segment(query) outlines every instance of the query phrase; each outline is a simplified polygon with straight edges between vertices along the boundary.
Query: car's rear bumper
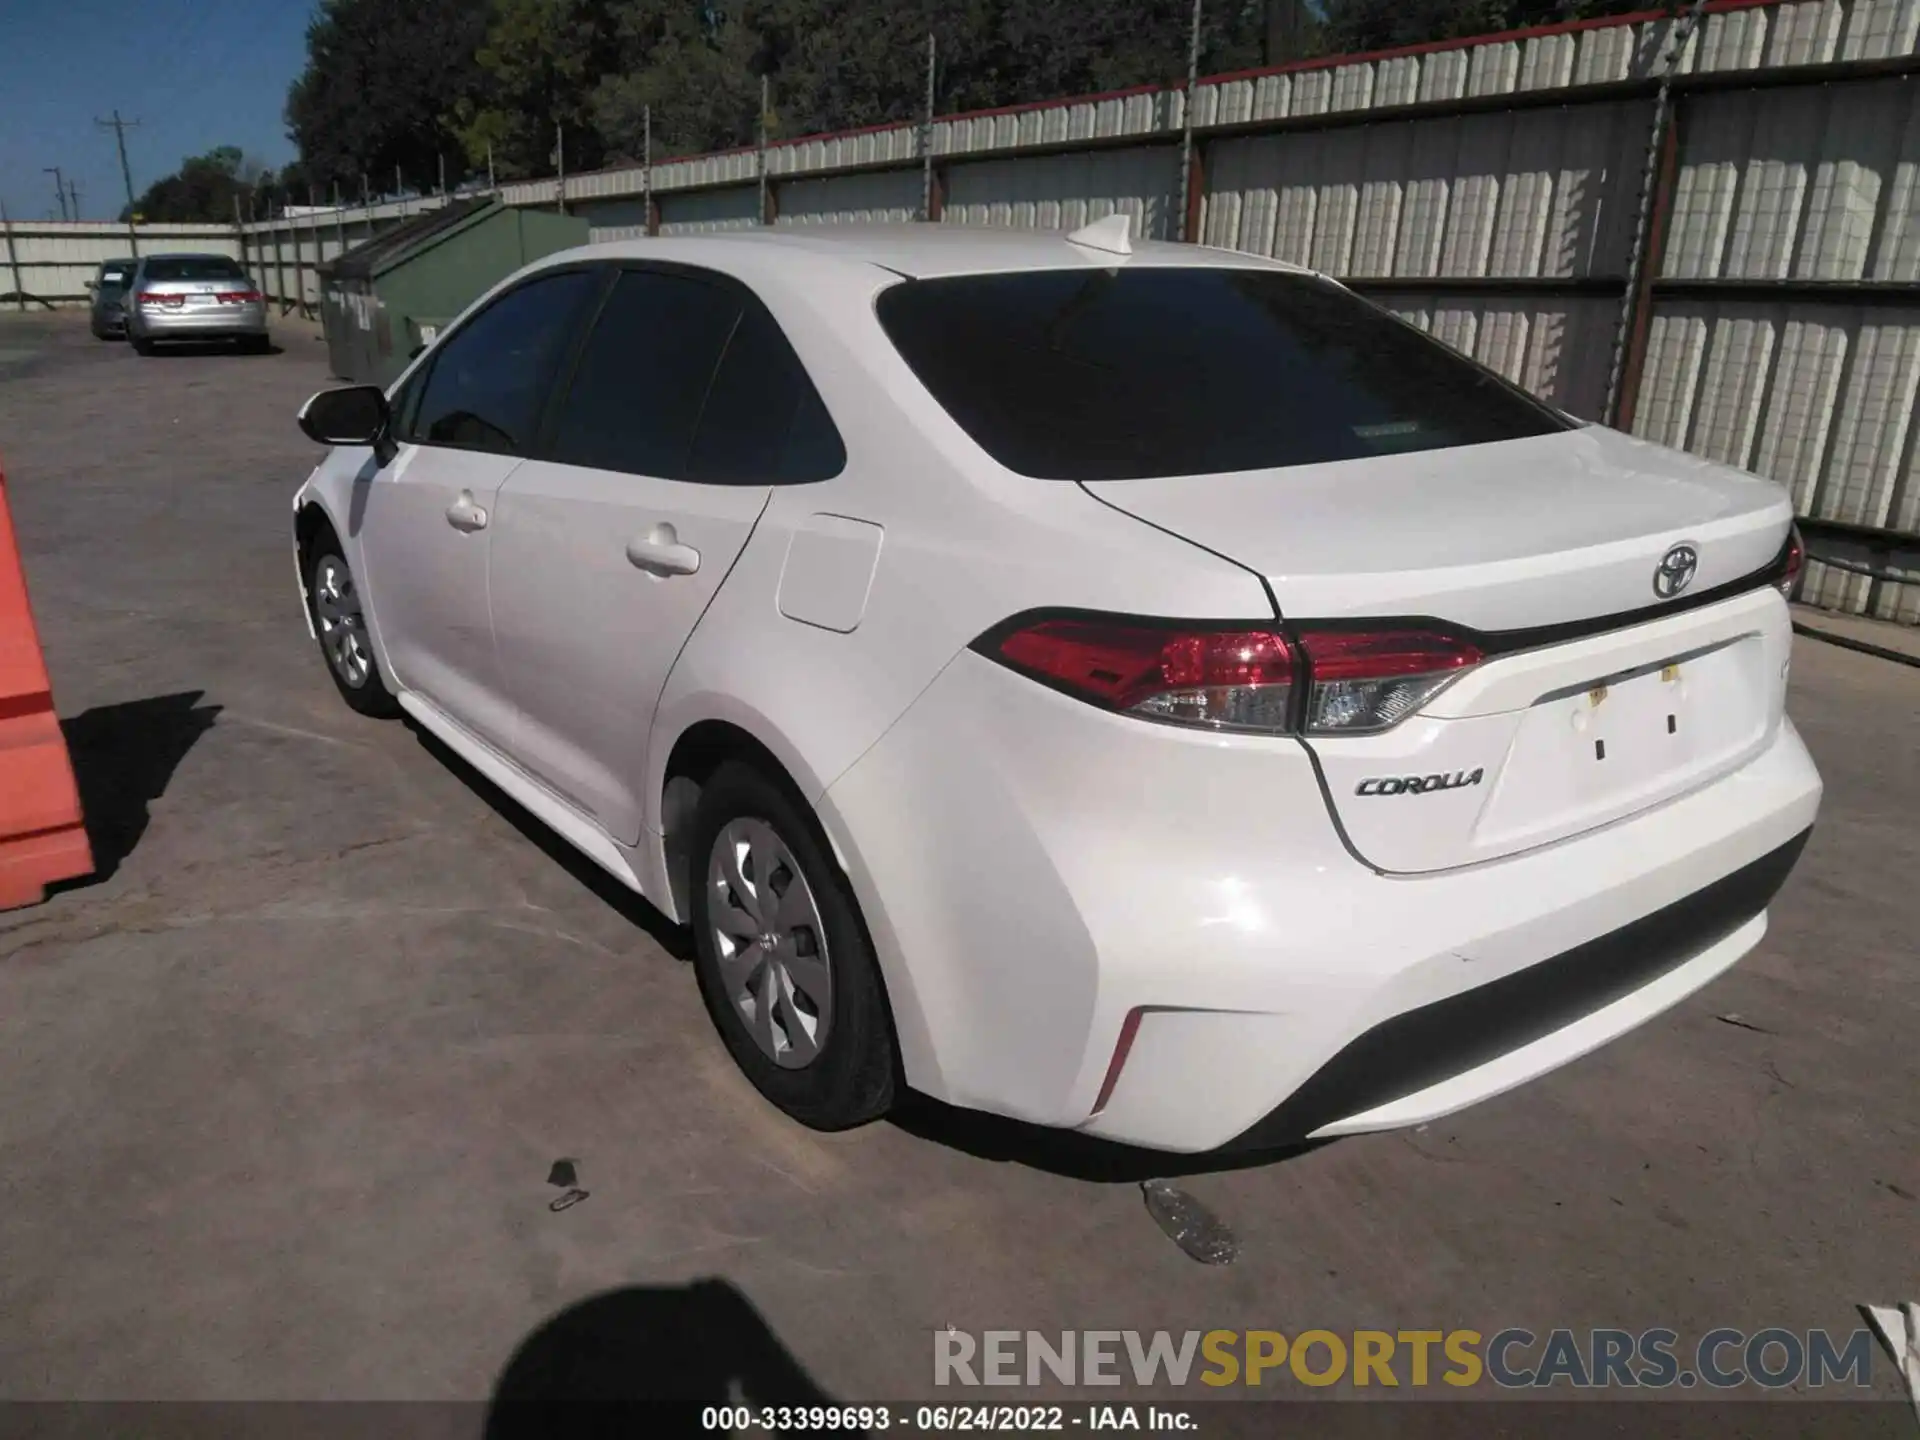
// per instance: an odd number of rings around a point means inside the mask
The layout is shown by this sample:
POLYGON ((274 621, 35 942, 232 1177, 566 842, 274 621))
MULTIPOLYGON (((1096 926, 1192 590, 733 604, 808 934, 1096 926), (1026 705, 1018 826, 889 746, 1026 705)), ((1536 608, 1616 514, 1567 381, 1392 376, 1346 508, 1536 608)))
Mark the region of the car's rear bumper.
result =
POLYGON ((909 1082, 942 1100, 1180 1152, 1416 1123, 1518 1085, 1643 1022, 1728 967, 1764 933, 1763 909, 1817 812, 1821 783, 1795 731, 1783 721, 1762 753, 1733 773, 1627 820, 1507 859, 1420 876, 1386 876, 1358 863, 1339 841, 1305 752, 1292 740, 1207 735, 1097 711, 965 653, 823 798, 820 811, 856 885, 887 978, 909 1082))
POLYGON ((264 337, 269 332, 264 306, 236 306, 224 308, 218 312, 171 314, 164 311, 142 310, 132 331, 140 338, 153 341, 264 337))

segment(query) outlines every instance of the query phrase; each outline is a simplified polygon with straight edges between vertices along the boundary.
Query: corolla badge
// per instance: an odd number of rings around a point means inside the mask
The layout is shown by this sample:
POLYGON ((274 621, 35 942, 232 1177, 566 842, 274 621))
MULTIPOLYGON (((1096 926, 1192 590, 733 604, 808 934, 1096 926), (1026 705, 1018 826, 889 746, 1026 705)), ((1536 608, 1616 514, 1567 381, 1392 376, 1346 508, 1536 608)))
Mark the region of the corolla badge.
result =
POLYGON ((1653 579, 1653 590, 1662 599, 1678 596, 1690 586, 1697 572, 1699 561, 1697 549, 1691 544, 1682 543, 1672 546, 1664 555, 1657 566, 1653 579))
POLYGON ((1372 777, 1361 780, 1354 793, 1361 797, 1376 796, 1417 795, 1477 785, 1483 782, 1484 769, 1477 768, 1469 772, 1464 770, 1444 774, 1398 777, 1372 777))

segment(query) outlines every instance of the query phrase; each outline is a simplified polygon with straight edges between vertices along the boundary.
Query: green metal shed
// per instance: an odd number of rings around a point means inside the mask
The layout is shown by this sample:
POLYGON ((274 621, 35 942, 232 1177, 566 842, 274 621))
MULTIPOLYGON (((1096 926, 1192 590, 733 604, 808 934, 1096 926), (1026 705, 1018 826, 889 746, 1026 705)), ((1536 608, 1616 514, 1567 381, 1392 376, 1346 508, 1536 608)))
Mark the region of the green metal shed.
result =
POLYGON ((386 386, 396 379, 416 351, 491 286, 530 261, 590 241, 585 218, 507 207, 491 197, 456 201, 425 212, 353 248, 319 268, 323 326, 333 373, 343 379, 386 386))

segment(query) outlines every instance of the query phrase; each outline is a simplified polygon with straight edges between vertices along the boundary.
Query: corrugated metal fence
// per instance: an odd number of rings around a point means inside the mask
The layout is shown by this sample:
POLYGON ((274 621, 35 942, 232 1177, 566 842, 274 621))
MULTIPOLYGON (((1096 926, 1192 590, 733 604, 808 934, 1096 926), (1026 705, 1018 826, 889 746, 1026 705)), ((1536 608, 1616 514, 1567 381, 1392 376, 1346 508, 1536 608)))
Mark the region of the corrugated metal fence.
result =
MULTIPOLYGON (((1194 88, 1195 159, 1183 188, 1179 160, 1187 97, 1181 87, 1153 87, 770 144, 764 157, 749 149, 575 176, 504 186, 508 203, 567 207, 589 218, 599 239, 732 228, 921 219, 923 134, 933 157, 932 221, 1061 229, 1124 210, 1142 233, 1280 256, 1333 274, 1565 408, 1789 483, 1803 515, 1862 537, 1920 529, 1914 413, 1920 378, 1920 0, 1715 0, 1676 56, 1674 20, 1655 13, 1206 79, 1194 88), (1617 414, 1604 418, 1610 355, 1625 301, 1659 78, 1673 65, 1673 120, 1654 163, 1644 283, 1634 300, 1617 414)), ((248 264, 273 295, 315 302, 314 263, 402 216, 404 205, 247 227, 248 264)), ((1920 585, 1892 585, 1814 565, 1804 593, 1820 603, 1920 624, 1920 585)))
POLYGON ((143 225, 132 228, 115 222, 44 222, 0 222, 0 307, 13 308, 83 303, 90 297, 85 287, 103 261, 130 258, 136 251, 147 254, 169 251, 224 254, 239 257, 241 240, 233 226, 193 225, 143 225))

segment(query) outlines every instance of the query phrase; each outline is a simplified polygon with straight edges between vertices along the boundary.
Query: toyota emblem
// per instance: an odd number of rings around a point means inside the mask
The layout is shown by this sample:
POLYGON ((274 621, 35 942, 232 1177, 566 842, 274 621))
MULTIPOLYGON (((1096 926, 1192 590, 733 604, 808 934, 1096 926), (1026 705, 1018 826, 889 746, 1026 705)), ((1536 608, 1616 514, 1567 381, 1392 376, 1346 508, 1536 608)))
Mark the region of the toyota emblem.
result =
POLYGON ((1693 545, 1684 543, 1672 546, 1662 557, 1653 577, 1653 589, 1657 596, 1664 599, 1676 597, 1690 586, 1697 572, 1699 561, 1697 550, 1693 545))

